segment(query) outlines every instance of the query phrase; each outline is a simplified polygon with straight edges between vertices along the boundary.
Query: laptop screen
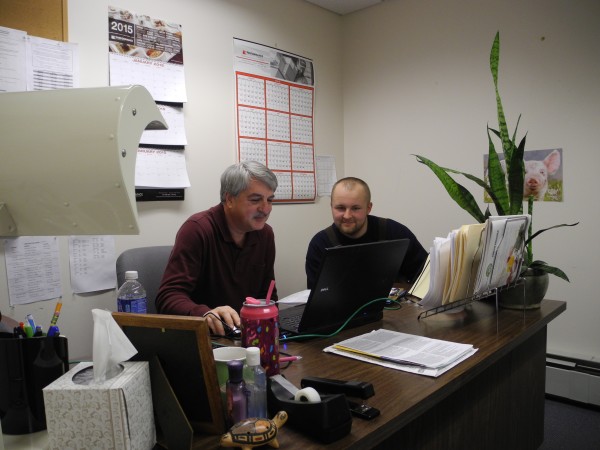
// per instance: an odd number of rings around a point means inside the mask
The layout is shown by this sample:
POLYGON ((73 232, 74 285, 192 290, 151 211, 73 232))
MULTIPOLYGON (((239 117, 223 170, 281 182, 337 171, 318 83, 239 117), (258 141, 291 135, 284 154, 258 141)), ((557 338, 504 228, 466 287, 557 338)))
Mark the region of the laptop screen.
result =
MULTIPOLYGON (((302 333, 329 333, 336 330, 350 318, 360 307, 373 300, 380 298, 387 298, 400 269, 409 245, 409 239, 393 240, 328 248, 322 262, 315 287, 311 292, 307 302, 297 332, 302 333)), ((373 303, 359 312, 347 326, 350 327, 379 320, 382 316, 384 300, 373 303)))

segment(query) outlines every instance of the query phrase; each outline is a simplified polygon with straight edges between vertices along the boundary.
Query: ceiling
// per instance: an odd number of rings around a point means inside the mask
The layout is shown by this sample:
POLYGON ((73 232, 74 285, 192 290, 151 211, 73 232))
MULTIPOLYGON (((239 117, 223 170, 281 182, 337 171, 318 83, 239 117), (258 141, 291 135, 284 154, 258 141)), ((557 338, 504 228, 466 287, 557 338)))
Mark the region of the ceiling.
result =
POLYGON ((376 4, 383 2, 385 0, 305 0, 340 15, 343 15, 367 8, 376 4))

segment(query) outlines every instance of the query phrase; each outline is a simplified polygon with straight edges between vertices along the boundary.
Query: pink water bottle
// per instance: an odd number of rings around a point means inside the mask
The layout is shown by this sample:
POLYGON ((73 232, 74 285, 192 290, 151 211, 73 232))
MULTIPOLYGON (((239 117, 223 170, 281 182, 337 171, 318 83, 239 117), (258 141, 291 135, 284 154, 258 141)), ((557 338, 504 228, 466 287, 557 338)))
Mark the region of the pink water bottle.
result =
POLYGON ((280 373, 279 362, 279 335, 278 308, 275 303, 251 298, 247 298, 243 305, 240 312, 241 324, 241 345, 244 347, 258 347, 260 350, 260 362, 268 377, 272 376, 280 373))

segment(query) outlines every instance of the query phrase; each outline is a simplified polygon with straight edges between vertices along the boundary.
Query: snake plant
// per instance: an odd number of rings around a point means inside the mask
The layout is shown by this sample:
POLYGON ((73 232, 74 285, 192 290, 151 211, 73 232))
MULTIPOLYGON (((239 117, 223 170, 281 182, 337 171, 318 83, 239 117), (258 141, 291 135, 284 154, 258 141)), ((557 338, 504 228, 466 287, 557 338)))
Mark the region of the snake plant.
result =
MULTIPOLYGON (((488 145, 488 163, 487 180, 456 170, 440 166, 424 156, 416 155, 417 161, 429 167, 441 182, 452 199, 480 223, 484 223, 491 214, 488 206, 484 213, 468 189, 457 182, 451 175, 461 175, 474 182, 486 191, 491 199, 499 216, 523 213, 523 199, 525 170, 524 166, 525 136, 516 145, 516 138, 520 115, 513 133, 510 137, 498 86, 498 76, 500 45, 500 36, 497 32, 490 53, 490 68, 494 84, 497 110, 498 130, 487 127, 488 145), (499 139, 504 156, 505 170, 502 164, 494 143, 494 139, 499 139)), ((556 225, 533 233, 530 225, 526 245, 527 251, 521 272, 522 275, 528 268, 534 271, 553 274, 569 282, 568 277, 563 271, 544 262, 533 260, 531 240, 543 232, 558 227, 578 225, 576 223, 556 225)), ((531 216, 533 199, 530 197, 528 211, 531 216)))

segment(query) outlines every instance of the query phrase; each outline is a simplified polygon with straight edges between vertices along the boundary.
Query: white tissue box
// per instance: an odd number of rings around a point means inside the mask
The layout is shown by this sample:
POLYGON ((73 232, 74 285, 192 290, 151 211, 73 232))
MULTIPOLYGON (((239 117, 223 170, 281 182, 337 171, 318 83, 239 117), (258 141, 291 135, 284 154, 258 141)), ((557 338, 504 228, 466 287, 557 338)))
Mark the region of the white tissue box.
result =
POLYGON ((92 362, 82 362, 43 389, 49 445, 49 449, 120 449, 143 450, 152 449, 156 442, 156 436, 148 362, 123 362, 124 370, 113 378, 101 383, 77 384, 72 381, 74 375, 86 368, 92 366, 92 362))

